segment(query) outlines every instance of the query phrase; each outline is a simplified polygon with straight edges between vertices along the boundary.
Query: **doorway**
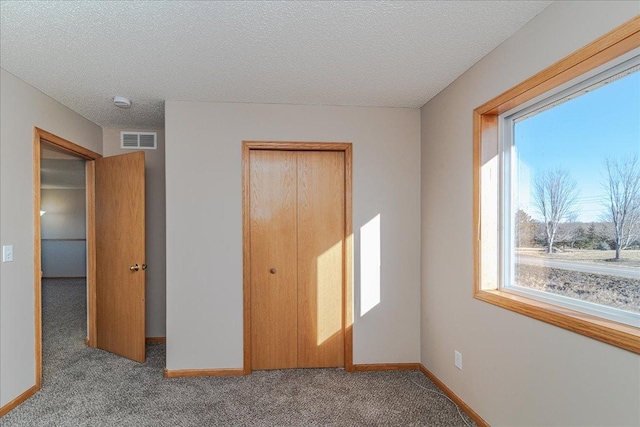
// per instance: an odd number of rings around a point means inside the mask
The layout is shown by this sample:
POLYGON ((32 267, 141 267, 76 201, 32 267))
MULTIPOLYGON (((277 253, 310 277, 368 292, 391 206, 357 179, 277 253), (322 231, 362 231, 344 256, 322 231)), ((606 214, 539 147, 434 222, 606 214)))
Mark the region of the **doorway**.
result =
POLYGON ((86 279, 86 195, 85 160, 60 151, 46 143, 41 143, 41 230, 42 270, 44 279, 86 279))
POLYGON ((42 287, 42 331, 43 374, 44 380, 51 380, 56 372, 60 371, 67 362, 69 352, 83 347, 87 336, 86 233, 86 160, 62 151, 45 142, 41 142, 41 185, 40 200, 42 287))
POLYGON ((144 153, 140 152, 104 158, 99 154, 38 128, 34 128, 33 162, 34 180, 34 291, 36 390, 42 387, 42 249, 41 190, 42 145, 46 144, 60 152, 85 161, 86 219, 87 346, 100 348, 140 362, 145 360, 145 275, 146 265, 144 249, 144 153), (112 334, 117 334, 118 339, 113 339, 112 334), (126 311, 127 315, 121 315, 121 311, 126 311), (110 334, 103 331, 110 329, 110 334))
POLYGON ((34 178, 34 256, 35 334, 36 388, 40 389, 42 385, 42 245, 41 196, 42 147, 46 146, 71 158, 81 159, 85 160, 86 242, 86 269, 87 309, 87 345, 95 348, 95 252, 94 187, 93 183, 94 177, 93 161, 101 157, 100 155, 50 133, 38 128, 34 128, 34 160, 33 164, 34 178))
POLYGON ((352 218, 351 207, 352 145, 348 143, 245 142, 243 146, 243 235, 244 299, 244 371, 246 375, 253 369, 269 369, 323 367, 343 367, 348 371, 353 370, 352 353, 352 218))

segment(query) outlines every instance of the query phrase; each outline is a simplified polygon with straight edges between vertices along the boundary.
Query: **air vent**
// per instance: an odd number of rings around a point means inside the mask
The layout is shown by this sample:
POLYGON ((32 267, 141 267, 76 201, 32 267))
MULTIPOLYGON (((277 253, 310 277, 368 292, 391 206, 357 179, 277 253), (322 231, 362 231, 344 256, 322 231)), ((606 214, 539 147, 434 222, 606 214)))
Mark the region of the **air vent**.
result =
POLYGON ((121 149, 146 149, 153 150, 157 149, 157 132, 139 132, 121 131, 121 149))

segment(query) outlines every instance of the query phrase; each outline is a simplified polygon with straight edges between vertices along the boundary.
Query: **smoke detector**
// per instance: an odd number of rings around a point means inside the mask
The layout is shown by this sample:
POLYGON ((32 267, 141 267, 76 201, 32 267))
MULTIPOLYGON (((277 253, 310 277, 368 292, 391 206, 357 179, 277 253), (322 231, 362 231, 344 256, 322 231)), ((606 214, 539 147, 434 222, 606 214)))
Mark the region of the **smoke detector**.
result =
POLYGON ((131 107, 132 103, 130 99, 120 96, 114 96, 113 100, 113 104, 117 107, 125 109, 127 109, 131 107))

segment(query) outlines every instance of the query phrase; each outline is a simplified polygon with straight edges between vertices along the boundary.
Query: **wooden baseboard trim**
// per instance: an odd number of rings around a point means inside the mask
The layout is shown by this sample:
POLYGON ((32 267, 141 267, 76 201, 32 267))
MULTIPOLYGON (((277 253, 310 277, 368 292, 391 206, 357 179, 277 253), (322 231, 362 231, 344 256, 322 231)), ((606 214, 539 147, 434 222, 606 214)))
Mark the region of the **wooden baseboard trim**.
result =
POLYGON ((381 364, 353 364, 353 372, 381 371, 388 371, 411 370, 420 370, 421 363, 385 363, 381 364))
POLYGON ((418 369, 435 384, 439 388, 453 401, 459 406, 461 410, 465 412, 476 424, 481 427, 490 427, 489 423, 488 423, 468 405, 450 389, 437 377, 431 372, 423 365, 419 364, 420 368, 418 369))
POLYGON ((30 388, 5 405, 0 408, 0 418, 22 403, 35 394, 38 390, 37 386, 34 386, 30 388))
POLYGON ((242 368, 238 368, 236 369, 195 369, 173 370, 164 369, 164 377, 167 378, 194 377, 209 376, 243 376, 246 374, 242 368))

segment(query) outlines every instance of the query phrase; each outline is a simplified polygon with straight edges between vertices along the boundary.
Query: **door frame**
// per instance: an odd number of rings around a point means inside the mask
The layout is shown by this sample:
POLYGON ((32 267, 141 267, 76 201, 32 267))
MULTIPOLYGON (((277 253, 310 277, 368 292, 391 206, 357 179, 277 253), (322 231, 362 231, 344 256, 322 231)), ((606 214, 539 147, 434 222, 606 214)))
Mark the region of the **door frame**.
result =
POLYGON ((345 178, 345 216, 345 227, 343 251, 343 316, 342 327, 344 335, 344 370, 351 373, 354 369, 353 363, 353 241, 352 196, 352 143, 295 142, 281 141, 242 141, 242 207, 243 229, 243 350, 243 374, 248 375, 252 372, 251 349, 251 282, 250 217, 250 150, 300 151, 338 151, 344 153, 345 178))
POLYGON ((53 146, 67 153, 86 160, 86 182, 86 212, 87 230, 86 234, 87 252, 87 295, 88 299, 87 312, 88 325, 86 344, 91 347, 96 347, 96 272, 95 268, 96 254, 95 227, 95 165, 94 160, 101 158, 101 155, 37 127, 34 127, 33 148, 34 228, 34 293, 35 341, 35 363, 36 391, 42 387, 42 315, 41 228, 40 208, 41 200, 41 144, 45 143, 53 146))

